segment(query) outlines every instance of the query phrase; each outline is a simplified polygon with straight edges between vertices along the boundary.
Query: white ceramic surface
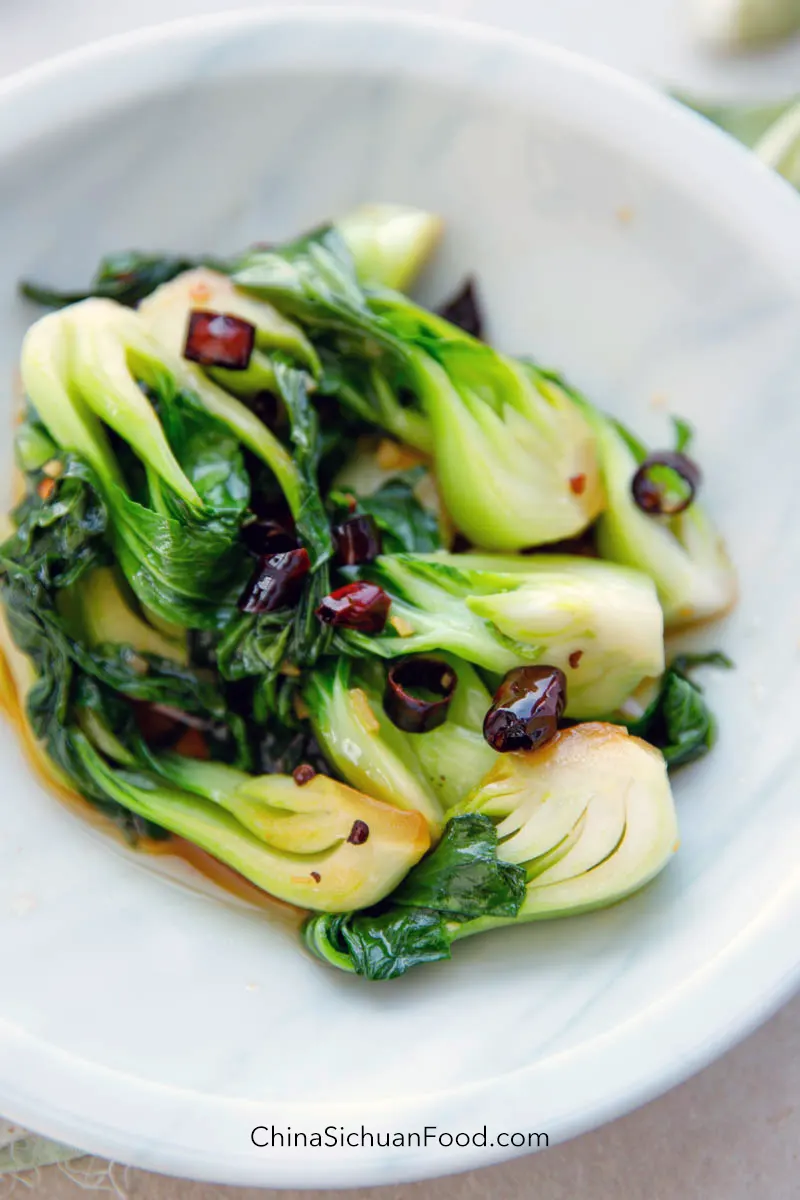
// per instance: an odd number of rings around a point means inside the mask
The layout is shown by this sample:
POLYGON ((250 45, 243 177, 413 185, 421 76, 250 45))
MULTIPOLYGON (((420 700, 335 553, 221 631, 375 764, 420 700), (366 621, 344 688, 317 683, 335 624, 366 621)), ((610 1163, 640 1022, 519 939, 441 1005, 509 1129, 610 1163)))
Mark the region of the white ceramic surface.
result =
POLYGON ((800 204, 789 188, 702 122, 635 84, 559 52, 468 27, 329 13, 199 21, 93 48, 0 85, 0 364, 8 379, 29 312, 12 298, 21 273, 66 282, 85 277, 102 251, 128 245, 228 251, 251 240, 280 237, 364 198, 403 200, 438 209, 448 218, 449 237, 426 288, 438 296, 468 267, 479 274, 498 342, 563 366, 578 384, 648 434, 664 431, 660 397, 696 424, 711 503, 727 532, 744 581, 741 609, 712 637, 733 654, 739 670, 708 682, 723 728, 716 755, 678 778, 683 851, 654 888, 616 910, 575 921, 497 934, 459 946, 451 966, 420 970, 393 985, 370 986, 323 969, 260 916, 168 883, 85 828, 32 781, 10 729, 0 729, 0 926, 5 964, 0 981, 0 1111, 43 1132, 125 1161, 200 1178, 289 1186, 395 1182, 499 1161, 510 1149, 258 1150, 249 1139, 254 1125, 399 1129, 546 1131, 553 1142, 608 1119, 686 1076, 766 1015, 794 987, 800 957, 793 938, 800 910, 800 821, 792 707, 800 666, 800 630, 794 604, 800 557, 793 531, 800 355, 800 204))

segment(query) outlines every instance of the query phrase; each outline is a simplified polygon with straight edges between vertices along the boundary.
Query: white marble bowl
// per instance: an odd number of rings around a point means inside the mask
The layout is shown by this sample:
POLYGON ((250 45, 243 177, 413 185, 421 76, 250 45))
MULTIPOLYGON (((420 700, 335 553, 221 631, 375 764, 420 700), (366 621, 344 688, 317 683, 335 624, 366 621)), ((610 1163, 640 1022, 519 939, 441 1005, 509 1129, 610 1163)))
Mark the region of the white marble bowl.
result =
MULTIPOLYGON (((0 1112, 50 1135, 146 1167, 215 1180, 284 1187, 390 1183, 484 1165, 524 1151, 500 1145, 498 1134, 545 1132, 553 1142, 609 1119, 667 1088, 721 1052, 789 994, 800 965, 800 827, 796 719, 800 657, 800 540, 796 532, 800 439, 800 200, 735 144, 666 100, 587 62, 503 35, 442 23, 329 12, 203 19, 107 43, 35 69, 0 86, 0 345, 5 429, 14 403, 10 380, 29 309, 14 298, 19 275, 82 282, 102 252, 125 247, 233 250, 252 240, 280 238, 364 199, 395 200, 440 210, 449 236, 425 285, 438 298, 469 269, 479 277, 498 342, 560 366, 596 398, 659 442, 667 437, 664 405, 696 424, 709 501, 724 528, 741 571, 742 599, 735 616, 703 638, 731 652, 739 669, 708 681, 722 731, 716 753, 675 780, 683 835, 682 852, 652 888, 617 909, 572 921, 508 931, 457 946, 454 961, 385 985, 369 985, 324 968, 258 913, 170 882, 81 822, 36 784, 9 727, 0 728, 0 1112), (359 1130, 437 1130, 421 1148, 255 1148, 252 1128, 359 1130), (487 1147, 443 1147, 437 1137, 487 1126, 487 1147)), ((6 476, 12 454, 7 433, 2 450, 6 476)))

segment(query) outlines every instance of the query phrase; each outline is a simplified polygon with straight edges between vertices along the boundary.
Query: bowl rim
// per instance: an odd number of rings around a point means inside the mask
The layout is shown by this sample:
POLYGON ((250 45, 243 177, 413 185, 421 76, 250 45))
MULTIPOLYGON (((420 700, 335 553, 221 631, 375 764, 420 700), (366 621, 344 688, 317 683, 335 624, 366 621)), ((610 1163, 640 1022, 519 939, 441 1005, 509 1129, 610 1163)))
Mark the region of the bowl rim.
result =
MULTIPOLYGON (((607 66, 523 36, 470 22, 353 7, 284 7, 188 17, 97 41, 34 65, 0 81, 0 160, 60 124, 97 111, 101 101, 157 93, 162 76, 133 81, 131 65, 181 41, 199 47, 244 30, 296 25, 364 26, 389 39, 444 39, 467 46, 494 47, 522 61, 581 79, 597 96, 628 113, 627 134, 638 139, 637 150, 647 156, 675 147, 710 181, 716 173, 736 182, 733 217, 754 225, 753 205, 765 214, 756 240, 770 256, 772 269, 786 275, 800 295, 800 202, 792 189, 737 143, 679 104, 607 66), (50 101, 56 88, 60 99, 56 116, 50 101), (2 124, 13 108, 16 120, 2 124)), ((479 1127, 481 1111, 511 1128, 538 1123, 525 1104, 535 1078, 538 1093, 558 1096, 557 1114, 546 1121, 550 1144, 570 1138, 623 1114, 685 1080, 753 1030, 791 996, 800 983, 800 952, 793 949, 795 918, 800 909, 800 875, 784 880, 757 917, 705 965, 630 1019, 568 1051, 562 1051, 479 1083, 370 1105, 371 1117, 385 1111, 394 1125, 479 1127)), ((252 1129, 258 1104, 143 1080, 60 1051, 0 1018, 0 1109, 9 1118, 57 1140, 147 1169, 212 1182, 275 1187, 346 1187, 404 1183, 501 1162, 529 1150, 428 1149, 408 1156, 368 1155, 316 1161, 313 1155, 284 1156, 242 1145, 241 1131, 252 1129), (186 1143, 186 1129, 196 1130, 194 1145, 186 1143)), ((318 1128, 314 1103, 285 1105, 290 1120, 318 1128)), ((354 1105, 342 1105, 338 1118, 359 1117, 354 1105)))

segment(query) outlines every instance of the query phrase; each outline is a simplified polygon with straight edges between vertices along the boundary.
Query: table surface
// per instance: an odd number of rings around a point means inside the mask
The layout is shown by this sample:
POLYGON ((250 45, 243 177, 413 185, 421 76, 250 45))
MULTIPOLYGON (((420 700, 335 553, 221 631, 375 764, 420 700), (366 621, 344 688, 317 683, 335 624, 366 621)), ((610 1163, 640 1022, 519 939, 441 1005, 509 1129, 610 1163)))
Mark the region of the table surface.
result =
MULTIPOLYGON (((800 1019, 800 997, 745 1042, 688 1083, 632 1114, 563 1146, 498 1167, 418 1185, 353 1192, 299 1193, 213 1188, 113 1166, 108 1190, 135 1200, 221 1200, 296 1196, 385 1200, 471 1200, 494 1194, 506 1200, 578 1200, 789 1200, 800 1193, 800 1019)), ((488 22, 547 38, 657 81, 679 85, 710 98, 743 99, 800 91, 800 43, 757 60, 726 62, 700 56, 689 42, 679 0, 517 0, 370 0, 376 8, 402 7, 488 22)), ((225 9, 267 6, 252 0, 10 0, 0 3, 0 76, 88 40, 166 19, 225 9)), ((46 1168, 23 1194, 57 1200, 84 1198, 86 1185, 102 1183, 106 1164, 81 1161, 67 1177, 59 1167, 46 1168)), ((316 0, 324 7, 334 0, 316 0)))

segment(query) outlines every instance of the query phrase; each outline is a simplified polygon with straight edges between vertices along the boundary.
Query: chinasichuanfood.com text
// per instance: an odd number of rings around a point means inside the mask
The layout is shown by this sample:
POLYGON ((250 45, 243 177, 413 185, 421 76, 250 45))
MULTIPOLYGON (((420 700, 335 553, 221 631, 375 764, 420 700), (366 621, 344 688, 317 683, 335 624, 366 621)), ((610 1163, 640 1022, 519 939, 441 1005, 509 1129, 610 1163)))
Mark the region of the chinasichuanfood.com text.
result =
POLYGON ((400 1148, 459 1147, 535 1149, 549 1147, 549 1136, 543 1132, 500 1131, 491 1135, 485 1125, 477 1130, 452 1132, 433 1125, 424 1126, 421 1130, 372 1130, 362 1126, 357 1129, 349 1129, 343 1126, 329 1125, 321 1130, 298 1130, 290 1126, 258 1125, 251 1132, 251 1142, 259 1148, 288 1149, 313 1147, 327 1149, 390 1147, 400 1148))

